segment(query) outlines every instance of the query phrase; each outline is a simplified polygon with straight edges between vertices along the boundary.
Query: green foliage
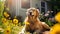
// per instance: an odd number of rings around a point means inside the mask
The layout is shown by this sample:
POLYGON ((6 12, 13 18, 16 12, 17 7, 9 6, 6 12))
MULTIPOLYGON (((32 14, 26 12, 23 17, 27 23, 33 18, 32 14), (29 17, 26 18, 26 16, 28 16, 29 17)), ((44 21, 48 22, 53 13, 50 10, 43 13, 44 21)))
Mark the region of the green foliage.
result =
POLYGON ((42 12, 39 18, 42 22, 44 22, 50 26, 51 26, 55 23, 53 23, 48 19, 48 15, 47 17, 43 15, 43 14, 42 12))
POLYGON ((53 24, 50 20, 46 19, 46 23, 50 26, 54 25, 53 24))
POLYGON ((2 1, 0 1, 0 14, 3 12, 4 8, 4 2, 2 1))
POLYGON ((4 9, 4 2, 0 0, 0 23, 1 21, 2 16, 3 18, 2 14, 4 9))

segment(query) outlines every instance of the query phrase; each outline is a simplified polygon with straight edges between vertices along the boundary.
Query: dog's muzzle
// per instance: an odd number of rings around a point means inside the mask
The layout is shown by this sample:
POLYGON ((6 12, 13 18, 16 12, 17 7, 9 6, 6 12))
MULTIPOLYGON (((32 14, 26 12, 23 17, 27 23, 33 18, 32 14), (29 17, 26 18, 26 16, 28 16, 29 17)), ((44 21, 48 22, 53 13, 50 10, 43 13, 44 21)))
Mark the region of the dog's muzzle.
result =
POLYGON ((30 17, 31 16, 35 16, 31 13, 33 12, 29 12, 30 17))

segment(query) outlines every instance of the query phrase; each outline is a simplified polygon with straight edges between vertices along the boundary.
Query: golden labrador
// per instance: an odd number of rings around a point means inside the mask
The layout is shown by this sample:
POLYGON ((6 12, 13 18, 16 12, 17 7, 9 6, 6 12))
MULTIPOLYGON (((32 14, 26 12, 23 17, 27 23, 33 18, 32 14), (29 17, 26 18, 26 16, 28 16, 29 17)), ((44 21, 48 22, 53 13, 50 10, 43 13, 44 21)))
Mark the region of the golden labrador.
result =
POLYGON ((39 10, 35 8, 31 8, 27 9, 27 13, 26 11, 27 16, 24 22, 26 23, 27 22, 30 24, 25 24, 25 30, 26 32, 30 32, 31 33, 36 32, 36 34, 43 34, 43 32, 51 28, 44 22, 41 22, 38 17, 39 17, 39 10))

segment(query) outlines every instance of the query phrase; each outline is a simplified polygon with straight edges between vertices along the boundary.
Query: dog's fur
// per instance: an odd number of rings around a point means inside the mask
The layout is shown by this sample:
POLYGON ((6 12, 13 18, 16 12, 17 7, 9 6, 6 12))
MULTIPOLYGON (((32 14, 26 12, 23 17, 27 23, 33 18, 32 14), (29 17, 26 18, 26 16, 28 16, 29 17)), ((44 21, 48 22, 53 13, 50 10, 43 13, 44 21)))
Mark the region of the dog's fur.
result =
POLYGON ((41 33, 47 30, 47 29, 51 29, 50 28, 45 22, 41 22, 38 17, 39 17, 39 10, 35 8, 30 8, 28 9, 26 15, 27 13, 27 16, 24 22, 28 22, 30 24, 25 24, 25 31, 28 32, 32 33, 35 32, 38 34, 43 34, 41 33))

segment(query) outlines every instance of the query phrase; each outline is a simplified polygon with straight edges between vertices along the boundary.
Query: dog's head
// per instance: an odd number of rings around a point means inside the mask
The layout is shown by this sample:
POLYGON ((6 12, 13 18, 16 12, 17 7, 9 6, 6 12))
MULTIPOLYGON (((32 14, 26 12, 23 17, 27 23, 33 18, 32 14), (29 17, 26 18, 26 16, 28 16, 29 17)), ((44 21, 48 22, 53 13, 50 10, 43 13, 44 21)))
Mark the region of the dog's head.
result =
POLYGON ((27 16, 30 17, 35 17, 35 18, 39 16, 39 10, 35 8, 30 8, 28 9, 27 10, 27 16))

